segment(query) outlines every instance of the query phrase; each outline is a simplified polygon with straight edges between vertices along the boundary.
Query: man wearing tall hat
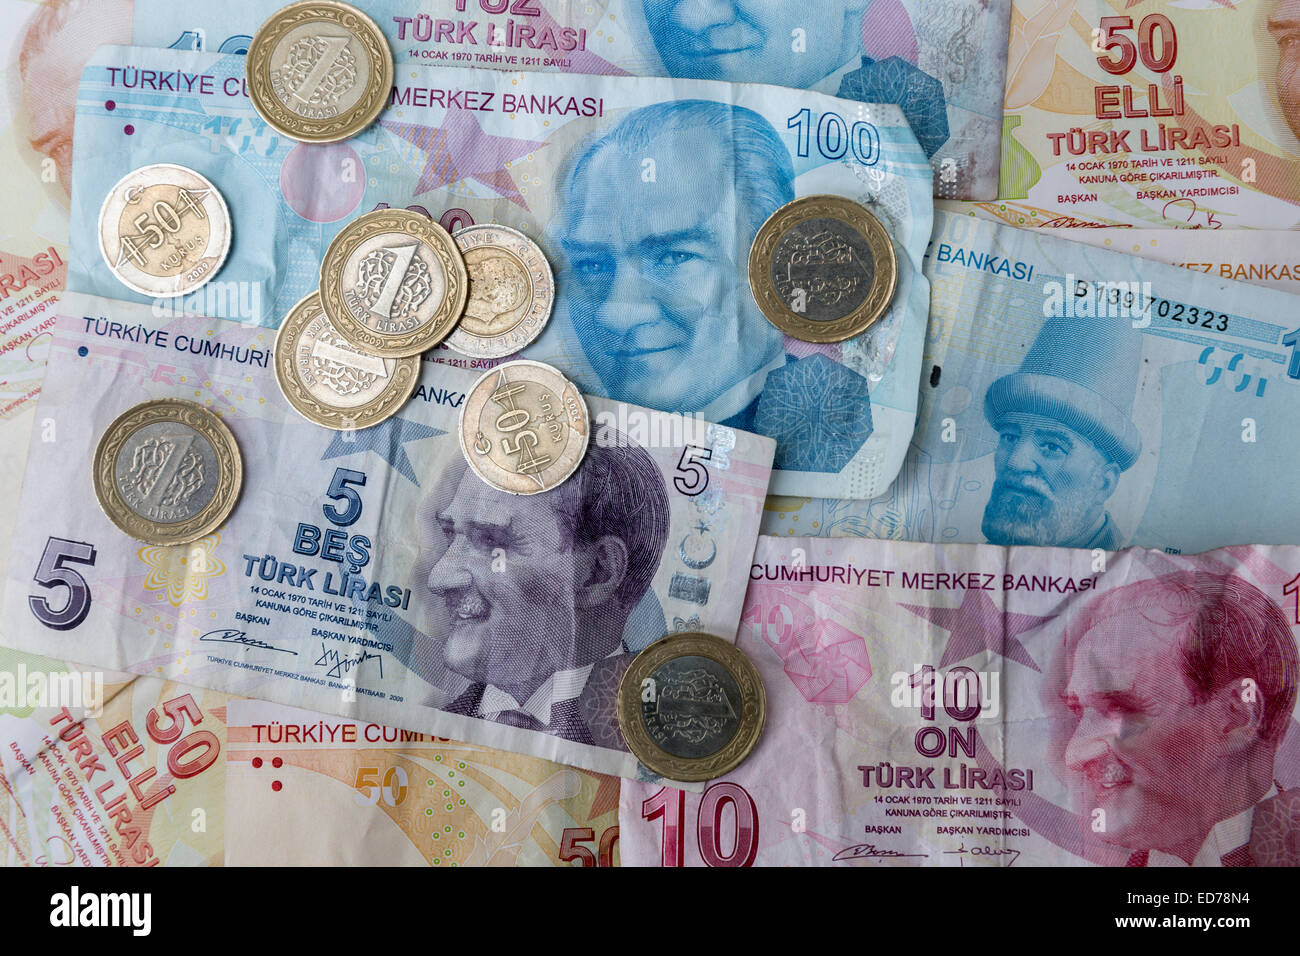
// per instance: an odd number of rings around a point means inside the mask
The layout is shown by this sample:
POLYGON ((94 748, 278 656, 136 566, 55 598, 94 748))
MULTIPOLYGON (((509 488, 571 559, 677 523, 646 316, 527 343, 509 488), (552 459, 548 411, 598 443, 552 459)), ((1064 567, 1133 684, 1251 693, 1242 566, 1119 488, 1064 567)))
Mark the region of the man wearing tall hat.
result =
POLYGON ((995 480, 981 528, 989 542, 1002 545, 1037 545, 1113 550, 1122 545, 1122 536, 1105 507, 1124 473, 1137 461, 1142 442, 1130 415, 1136 386, 1138 350, 1121 347, 1113 333, 1097 323, 1082 326, 1077 319, 1060 317, 1047 320, 1018 371, 994 381, 984 397, 985 416, 1000 436, 995 456, 995 480))

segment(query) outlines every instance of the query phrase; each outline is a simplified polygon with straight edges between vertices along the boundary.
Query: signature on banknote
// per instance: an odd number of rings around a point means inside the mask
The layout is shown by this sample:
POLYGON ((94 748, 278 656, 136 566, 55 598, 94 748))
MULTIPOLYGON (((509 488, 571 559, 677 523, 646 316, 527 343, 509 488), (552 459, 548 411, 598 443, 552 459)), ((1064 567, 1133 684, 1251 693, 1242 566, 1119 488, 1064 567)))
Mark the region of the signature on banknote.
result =
POLYGON ((930 854, 918 853, 906 853, 890 849, 879 848, 870 843, 852 846, 838 852, 831 860, 840 861, 855 859, 882 858, 927 857, 930 854))
POLYGON ((383 678, 383 662, 382 655, 363 650, 352 656, 344 656, 340 651, 329 649, 322 643, 322 653, 314 665, 320 667, 329 667, 326 673, 328 677, 341 679, 355 667, 359 666, 369 660, 374 660, 378 662, 379 670, 379 676, 383 678))
POLYGON ((963 842, 958 849, 942 851, 946 854, 957 854, 975 856, 1011 856, 1007 866, 1011 867, 1022 852, 1010 847, 974 846, 968 849, 963 842))
POLYGON ((258 639, 248 637, 246 632, 227 628, 223 628, 207 632, 198 639, 201 641, 229 643, 270 650, 286 653, 296 656, 296 651, 276 647, 258 639))

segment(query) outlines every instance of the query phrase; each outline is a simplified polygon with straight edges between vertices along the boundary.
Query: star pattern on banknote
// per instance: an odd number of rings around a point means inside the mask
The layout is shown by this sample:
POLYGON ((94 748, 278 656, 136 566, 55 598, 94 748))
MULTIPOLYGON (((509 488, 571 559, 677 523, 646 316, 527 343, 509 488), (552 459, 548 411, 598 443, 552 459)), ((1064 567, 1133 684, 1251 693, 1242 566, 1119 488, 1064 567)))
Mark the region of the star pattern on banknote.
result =
POLYGON ((862 375, 818 353, 803 359, 794 360, 768 374, 755 417, 755 430, 778 441, 775 468, 801 471, 838 472, 850 461, 870 436, 873 429, 868 382, 862 375))
POLYGON ((1042 671, 1017 637, 1052 619, 1048 617, 1007 612, 997 607, 985 591, 967 590, 960 606, 954 608, 934 606, 901 604, 901 606, 951 633, 939 665, 941 669, 988 650, 1037 671, 1042 671))
POLYGON ((471 179, 487 186, 500 196, 527 210, 528 206, 507 166, 509 162, 547 145, 543 142, 496 136, 484 131, 473 111, 448 111, 446 122, 439 127, 387 121, 379 125, 419 149, 426 160, 414 190, 415 197, 444 186, 471 179))
POLYGON ((381 456, 393 469, 419 487, 420 483, 404 447, 406 443, 447 434, 444 430, 397 417, 393 417, 377 425, 361 430, 336 433, 320 458, 323 461, 369 451, 381 456))

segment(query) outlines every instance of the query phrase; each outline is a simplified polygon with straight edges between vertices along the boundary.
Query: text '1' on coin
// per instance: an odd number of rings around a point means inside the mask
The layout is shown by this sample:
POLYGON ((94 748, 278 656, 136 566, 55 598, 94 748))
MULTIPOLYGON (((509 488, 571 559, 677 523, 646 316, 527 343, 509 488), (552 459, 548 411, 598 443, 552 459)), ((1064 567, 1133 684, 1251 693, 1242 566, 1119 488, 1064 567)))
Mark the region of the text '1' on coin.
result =
POLYGON ((358 217, 342 229, 328 245, 321 263, 319 292, 324 310, 335 330, 361 352, 392 359, 416 355, 439 344, 450 333, 462 315, 468 296, 468 276, 462 254, 451 236, 429 217, 404 209, 379 209, 358 217))
POLYGON ((352 6, 333 0, 308 0, 282 8, 264 22, 251 41, 245 63, 249 97, 260 116, 277 131, 293 139, 311 143, 328 143, 350 138, 365 129, 383 110, 393 84, 393 58, 385 37, 373 20, 352 6))
POLYGON ((278 384, 287 400, 306 419, 324 427, 342 431, 367 428, 394 415, 410 397, 418 383, 420 368, 419 356, 394 359, 370 355, 355 349, 333 328, 323 310, 318 293, 312 292, 291 308, 278 333, 275 351, 275 370, 278 384))
POLYGON ((111 521, 129 536, 154 545, 175 545, 193 541, 217 529, 231 515, 242 485, 242 459, 232 433, 219 417, 203 406, 175 399, 159 399, 138 404, 115 419, 100 438, 93 462, 93 485, 100 505, 111 521))
POLYGON ((539 362, 520 360, 500 365, 480 377, 470 390, 461 409, 460 440, 463 453, 474 472, 492 487, 514 494, 534 494, 550 490, 568 479, 577 469, 586 454, 590 430, 589 413, 584 399, 578 389, 554 368, 539 362))
POLYGON ((630 751, 649 769, 671 780, 697 782, 721 777, 739 765, 756 746, 766 720, 766 694, 757 669, 744 652, 721 638, 701 633, 673 634, 647 647, 635 657, 623 675, 618 694, 619 726, 630 751))
POLYGON ((897 258, 888 232, 874 215, 859 204, 838 196, 816 195, 796 199, 777 210, 759 229, 749 255, 749 280, 754 299, 765 316, 787 336, 814 343, 840 342, 864 333, 888 311, 897 286, 897 258))

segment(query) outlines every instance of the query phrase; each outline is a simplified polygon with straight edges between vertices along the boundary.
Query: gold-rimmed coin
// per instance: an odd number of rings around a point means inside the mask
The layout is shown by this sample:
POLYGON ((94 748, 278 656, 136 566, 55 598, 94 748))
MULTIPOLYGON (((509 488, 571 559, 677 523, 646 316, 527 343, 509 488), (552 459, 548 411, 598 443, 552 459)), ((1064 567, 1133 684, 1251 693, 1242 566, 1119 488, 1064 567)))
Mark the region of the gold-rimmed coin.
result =
POLYGON ((242 485, 242 457, 231 431, 214 413, 200 405, 175 399, 161 399, 144 402, 126 411, 108 426, 97 445, 93 465, 93 483, 98 502, 109 519, 127 535, 150 544, 165 546, 192 542, 219 527, 232 512, 242 485))
POLYGON ((814 195, 795 200, 778 209, 759 229, 749 255, 749 281, 756 303, 772 324, 791 337, 814 343, 840 342, 863 333, 883 316, 891 304, 897 285, 897 258, 889 235, 878 219, 861 205, 840 196, 814 195))
POLYGON ((627 668, 620 682, 617 707, 621 732, 631 752, 651 770, 671 780, 686 782, 706 781, 724 775, 743 762, 757 744, 766 720, 766 698, 761 678, 753 662, 735 646, 718 637, 698 632, 667 636, 642 650, 627 668))
POLYGON ((586 453, 591 426, 586 402, 577 388, 555 369, 537 361, 519 360, 499 365, 480 377, 470 389, 461 408, 459 431, 461 448, 471 468, 489 485, 512 494, 535 494, 549 490, 567 480, 577 469, 586 453))
POLYGON ((468 276, 463 258, 453 238, 429 217, 403 209, 381 209, 362 215, 342 229, 329 244, 321 264, 319 292, 323 308, 333 327, 358 350, 382 357, 397 358, 416 355, 440 343, 453 330, 464 310, 468 295, 468 276))
POLYGON ((275 351, 275 372, 280 389, 291 405, 310 422, 336 430, 364 429, 387 419, 405 404, 418 384, 421 362, 417 356, 395 359, 383 358, 358 351, 338 334, 323 311, 318 292, 309 293, 290 310, 278 332, 275 351))
POLYGON ((469 277, 469 297, 461 320, 445 341, 449 347, 469 356, 480 358, 502 358, 517 353, 540 336, 550 317, 555 295, 553 275, 544 253, 534 241, 514 229, 489 223, 459 229, 453 236, 465 261, 469 277))
POLYGON ((393 84, 394 62, 386 38, 374 21, 353 6, 333 0, 306 0, 282 8, 265 21, 251 40, 245 62, 248 94, 258 114, 277 131, 293 139, 311 143, 328 143, 347 139, 365 129, 384 109, 393 84))
POLYGON ((231 239, 231 216, 222 195, 206 177, 187 167, 165 163, 143 166, 128 173, 113 186, 101 206, 98 225, 100 251, 107 265, 121 282, 134 291, 151 297, 173 297, 188 294, 214 278, 228 255, 231 239))

